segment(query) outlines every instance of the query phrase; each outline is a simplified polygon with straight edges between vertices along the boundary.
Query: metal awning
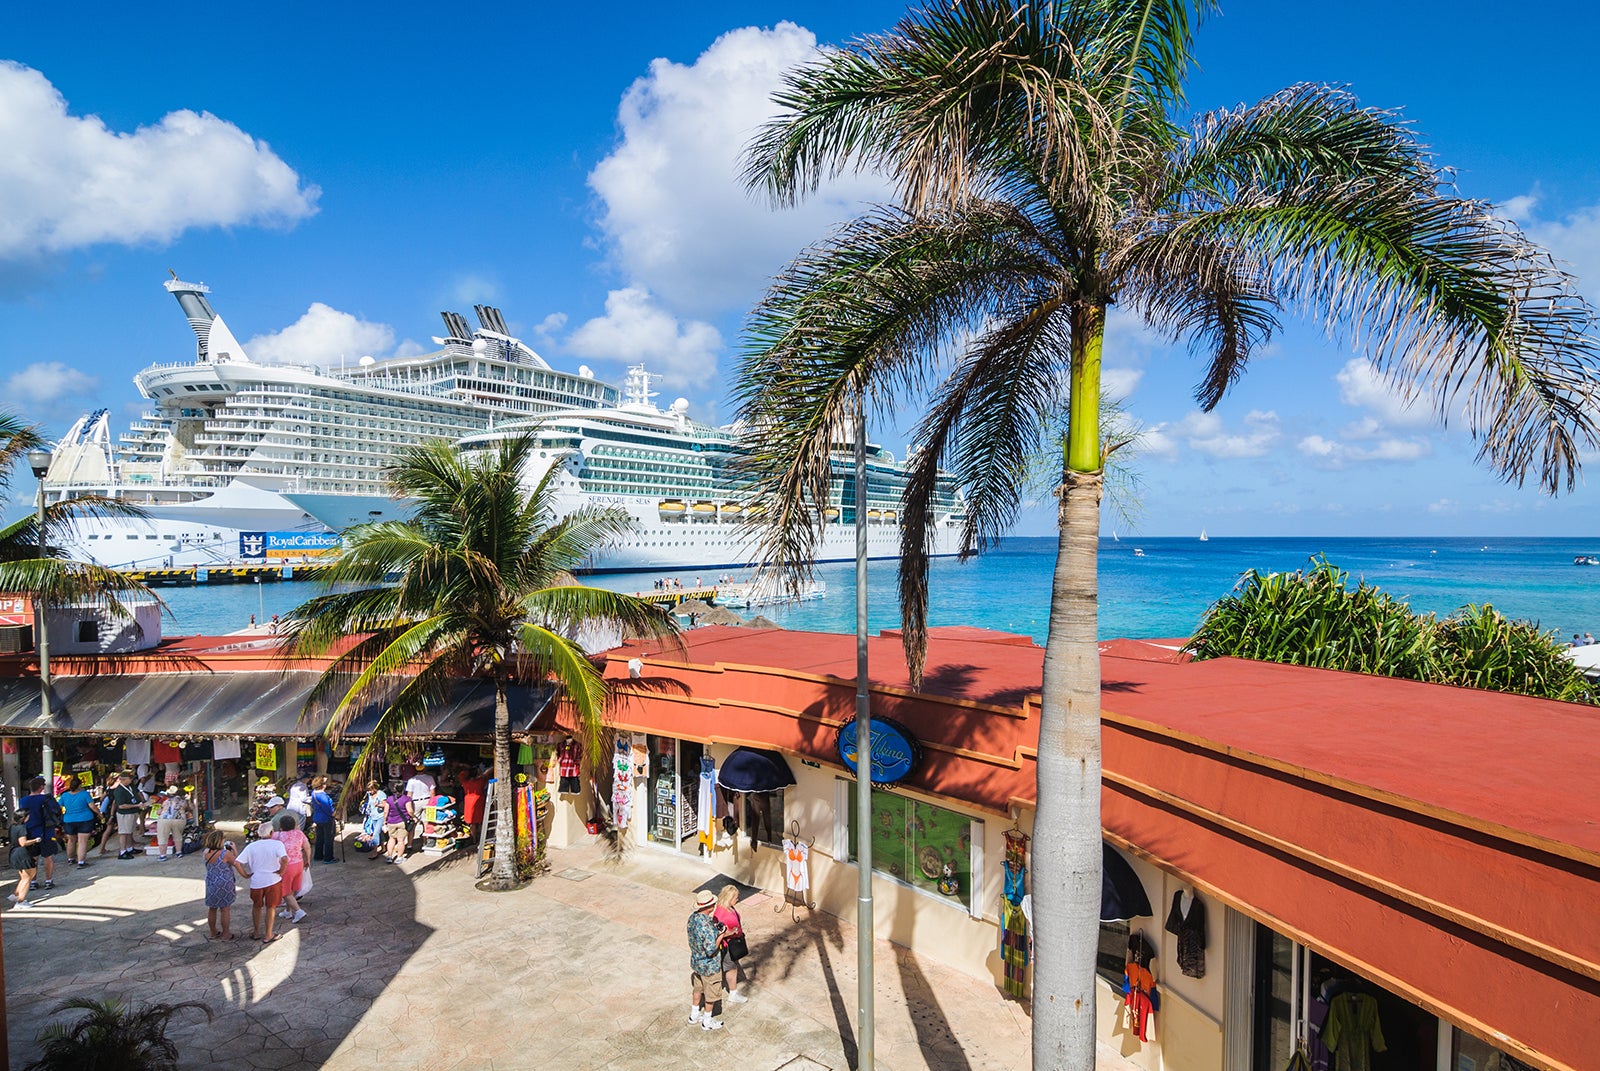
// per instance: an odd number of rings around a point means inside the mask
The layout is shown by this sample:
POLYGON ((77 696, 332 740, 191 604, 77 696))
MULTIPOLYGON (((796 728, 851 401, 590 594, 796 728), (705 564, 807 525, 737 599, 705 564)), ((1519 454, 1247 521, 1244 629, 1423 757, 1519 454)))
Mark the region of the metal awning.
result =
MULTIPOLYGON (((177 673, 57 677, 52 681, 54 718, 47 723, 41 716, 37 679, 0 679, 0 732, 153 736, 305 737, 319 733, 320 722, 301 723, 303 705, 320 675, 309 671, 249 671, 225 673, 177 673)), ((494 688, 487 680, 460 680, 448 700, 406 735, 429 737, 491 737, 493 728, 494 688)), ((512 732, 526 732, 542 727, 554 717, 556 687, 547 685, 510 687, 508 694, 512 732)), ((377 720, 376 707, 360 714, 346 731, 347 736, 365 736, 377 720)))

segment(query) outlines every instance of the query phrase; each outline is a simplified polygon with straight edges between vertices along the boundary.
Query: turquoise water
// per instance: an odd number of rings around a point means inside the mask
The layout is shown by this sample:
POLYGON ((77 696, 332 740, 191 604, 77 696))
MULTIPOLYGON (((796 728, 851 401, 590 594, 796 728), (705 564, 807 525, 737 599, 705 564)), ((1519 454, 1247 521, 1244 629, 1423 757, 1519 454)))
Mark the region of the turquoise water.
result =
MULTIPOLYGON (((1193 538, 1104 539, 1101 544, 1100 575, 1101 634, 1105 637, 1168 637, 1189 635, 1209 604, 1226 594, 1245 570, 1297 570, 1316 554, 1406 600, 1417 610, 1447 613, 1468 602, 1489 602, 1509 616, 1537 621, 1565 638, 1582 631, 1600 632, 1600 567, 1574 567, 1574 555, 1600 552, 1600 542, 1553 538, 1215 538, 1203 543, 1193 538)), ((1018 538, 969 563, 943 558, 932 563, 930 620, 933 625, 974 625, 1045 638, 1055 539, 1018 538)), ((247 585, 169 589, 161 593, 177 617, 166 624, 168 634, 215 634, 243 628, 251 614, 283 613, 318 590, 307 583, 247 585)), ((823 600, 764 608, 761 612, 789 629, 849 632, 854 628, 853 565, 837 564, 817 568, 829 591, 823 600)), ((874 631, 899 625, 894 562, 872 562, 869 572, 869 622, 874 631)), ((654 576, 612 574, 590 577, 591 582, 619 590, 649 589, 654 576)), ((690 587, 698 574, 686 570, 673 575, 690 587)), ((703 570, 699 577, 708 585, 715 577, 703 570)))

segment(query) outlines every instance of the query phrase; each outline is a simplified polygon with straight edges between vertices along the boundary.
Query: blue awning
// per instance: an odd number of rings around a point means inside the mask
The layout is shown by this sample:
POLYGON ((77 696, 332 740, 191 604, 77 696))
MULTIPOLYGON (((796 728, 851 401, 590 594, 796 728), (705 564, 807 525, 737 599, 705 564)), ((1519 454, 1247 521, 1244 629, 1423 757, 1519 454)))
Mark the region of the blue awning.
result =
POLYGON ((717 776, 718 784, 727 789, 738 792, 764 792, 775 791, 796 783, 793 773, 782 755, 774 751, 744 747, 737 747, 722 763, 717 776))
POLYGON ((1132 867, 1121 854, 1108 844, 1102 842, 1103 852, 1101 922, 1127 921, 1135 917, 1152 917, 1151 905, 1139 879, 1132 867))

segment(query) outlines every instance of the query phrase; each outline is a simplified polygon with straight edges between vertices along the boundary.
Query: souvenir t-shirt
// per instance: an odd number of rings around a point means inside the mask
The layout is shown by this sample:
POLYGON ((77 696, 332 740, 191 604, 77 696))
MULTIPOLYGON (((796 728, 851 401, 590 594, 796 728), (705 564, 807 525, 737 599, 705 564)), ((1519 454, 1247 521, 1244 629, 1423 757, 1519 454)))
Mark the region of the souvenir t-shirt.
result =
POLYGON ((279 860, 287 859, 287 850, 281 842, 273 839, 258 839, 246 845, 237 856, 239 862, 250 874, 250 885, 251 889, 266 888, 279 884, 282 879, 279 869, 279 860))

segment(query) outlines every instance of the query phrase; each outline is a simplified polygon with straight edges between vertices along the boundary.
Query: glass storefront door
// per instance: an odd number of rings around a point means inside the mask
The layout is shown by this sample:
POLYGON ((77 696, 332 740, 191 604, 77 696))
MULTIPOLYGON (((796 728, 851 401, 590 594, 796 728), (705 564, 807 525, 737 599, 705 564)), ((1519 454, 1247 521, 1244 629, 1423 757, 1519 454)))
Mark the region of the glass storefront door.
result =
POLYGON ((676 741, 672 738, 651 735, 646 739, 649 757, 648 810, 648 836, 651 841, 668 845, 676 845, 678 790, 676 741))

